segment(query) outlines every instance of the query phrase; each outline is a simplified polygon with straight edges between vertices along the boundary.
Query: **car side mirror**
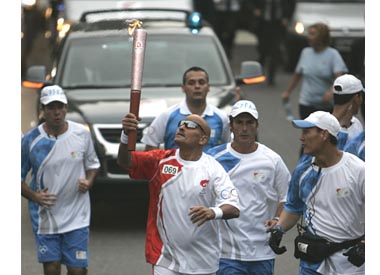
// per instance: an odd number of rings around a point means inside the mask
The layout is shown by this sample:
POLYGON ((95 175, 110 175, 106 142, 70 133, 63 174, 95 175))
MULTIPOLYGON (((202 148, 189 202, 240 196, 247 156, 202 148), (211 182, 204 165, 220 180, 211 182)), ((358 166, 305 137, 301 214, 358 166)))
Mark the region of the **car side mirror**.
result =
POLYGON ((243 85, 250 85, 265 82, 266 78, 263 73, 262 67, 260 63, 256 61, 245 61, 241 63, 241 66, 240 75, 236 76, 235 79, 236 83, 238 86, 243 85))
POLYGON ((22 86, 28 88, 42 88, 45 82, 46 72, 46 67, 42 65, 35 65, 28 68, 25 79, 22 83, 22 86))

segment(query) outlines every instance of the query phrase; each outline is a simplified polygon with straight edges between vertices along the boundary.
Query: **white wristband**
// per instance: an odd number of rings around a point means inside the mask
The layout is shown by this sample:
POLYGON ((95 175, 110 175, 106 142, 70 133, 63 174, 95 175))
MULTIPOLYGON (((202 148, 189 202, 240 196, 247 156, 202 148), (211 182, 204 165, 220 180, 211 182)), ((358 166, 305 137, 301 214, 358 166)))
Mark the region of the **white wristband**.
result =
POLYGON ((213 219, 222 219, 223 215, 223 210, 219 207, 210 207, 210 208, 215 214, 215 218, 213 219))
POLYGON ((120 139, 121 143, 126 144, 128 144, 128 136, 124 133, 124 129, 121 133, 121 135, 120 139))

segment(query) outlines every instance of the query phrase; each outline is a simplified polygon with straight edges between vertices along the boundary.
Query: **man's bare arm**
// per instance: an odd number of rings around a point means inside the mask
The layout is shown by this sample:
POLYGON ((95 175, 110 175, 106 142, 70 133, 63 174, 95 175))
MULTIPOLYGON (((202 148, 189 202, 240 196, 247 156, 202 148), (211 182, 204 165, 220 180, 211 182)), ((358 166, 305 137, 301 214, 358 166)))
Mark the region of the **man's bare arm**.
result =
POLYGON ((120 166, 125 168, 126 169, 132 167, 132 155, 131 151, 128 150, 128 144, 126 141, 129 131, 137 131, 138 123, 138 121, 135 115, 131 113, 128 113, 122 120, 122 125, 123 131, 122 136, 123 134, 124 138, 123 137, 119 146, 117 162, 120 166))

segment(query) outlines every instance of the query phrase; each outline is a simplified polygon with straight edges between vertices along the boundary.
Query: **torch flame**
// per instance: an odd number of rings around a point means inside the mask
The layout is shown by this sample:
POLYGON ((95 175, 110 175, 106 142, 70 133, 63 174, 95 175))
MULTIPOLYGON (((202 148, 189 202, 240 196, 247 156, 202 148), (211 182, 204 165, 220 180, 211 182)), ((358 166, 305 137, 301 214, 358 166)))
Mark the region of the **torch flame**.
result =
POLYGON ((134 19, 130 21, 127 21, 128 25, 128 32, 130 36, 131 34, 131 37, 133 33, 136 28, 141 28, 143 23, 143 22, 137 19, 134 19))

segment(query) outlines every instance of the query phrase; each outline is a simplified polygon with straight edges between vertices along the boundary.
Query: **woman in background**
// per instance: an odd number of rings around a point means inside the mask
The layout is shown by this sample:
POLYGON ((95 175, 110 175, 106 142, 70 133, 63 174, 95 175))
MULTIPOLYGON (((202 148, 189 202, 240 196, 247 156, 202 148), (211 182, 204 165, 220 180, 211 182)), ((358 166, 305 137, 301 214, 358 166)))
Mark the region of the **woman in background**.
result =
POLYGON ((323 23, 318 23, 311 25, 308 29, 308 41, 310 46, 303 49, 294 72, 286 90, 281 94, 283 102, 289 101, 290 95, 301 79, 303 79, 299 101, 299 113, 300 119, 304 119, 310 114, 316 111, 323 111, 332 112, 333 106, 333 93, 332 86, 336 78, 348 71, 346 64, 338 51, 330 46, 330 31, 328 26, 323 23))

